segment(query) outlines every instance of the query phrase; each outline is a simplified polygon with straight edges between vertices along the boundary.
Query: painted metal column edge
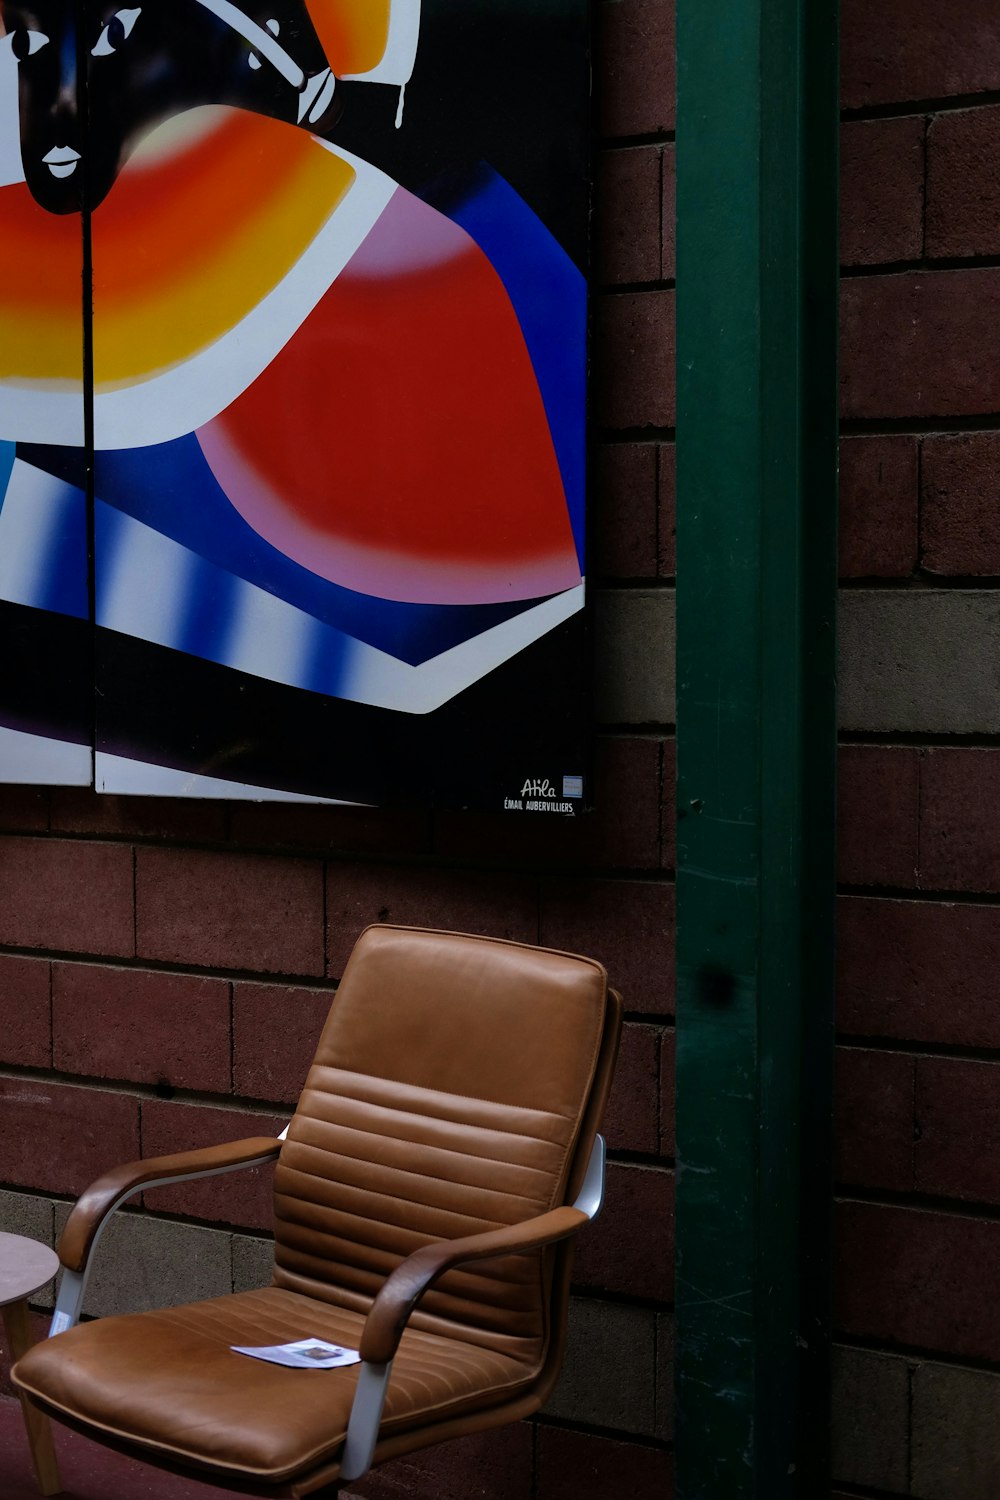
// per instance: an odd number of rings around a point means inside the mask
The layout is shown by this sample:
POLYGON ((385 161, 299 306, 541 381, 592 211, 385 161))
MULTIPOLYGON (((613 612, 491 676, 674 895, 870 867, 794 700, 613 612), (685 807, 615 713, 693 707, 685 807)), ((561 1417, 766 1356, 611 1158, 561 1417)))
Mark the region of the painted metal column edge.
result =
POLYGON ((677 1492, 679 1500, 818 1496, 827 1482, 833 986, 837 402, 837 0, 678 0, 677 218, 678 519, 677 1492))

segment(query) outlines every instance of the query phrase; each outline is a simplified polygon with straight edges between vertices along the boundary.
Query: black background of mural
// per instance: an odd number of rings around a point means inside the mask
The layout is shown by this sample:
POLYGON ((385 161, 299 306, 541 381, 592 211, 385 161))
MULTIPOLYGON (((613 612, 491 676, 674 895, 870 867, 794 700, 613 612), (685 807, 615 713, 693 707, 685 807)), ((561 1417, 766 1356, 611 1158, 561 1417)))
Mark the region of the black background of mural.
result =
POLYGON ((436 200, 424 187, 438 180, 442 199, 447 191, 447 179, 483 160, 512 184, 583 271, 587 269, 588 207, 586 144, 589 120, 589 62, 586 6, 575 2, 482 4, 482 0, 423 0, 420 43, 413 78, 407 86, 403 128, 394 129, 397 91, 360 82, 340 85, 344 111, 335 126, 324 134, 385 170, 410 189, 436 200))
POLYGON ((116 755, 135 755, 141 746, 144 758, 201 774, 354 801, 391 805, 501 807, 505 797, 518 798, 525 779, 548 779, 559 791, 563 774, 586 774, 586 740, 579 723, 586 682, 583 615, 578 615, 430 715, 409 715, 297 690, 111 632, 97 631, 103 667, 119 688, 102 710, 99 748, 116 755))

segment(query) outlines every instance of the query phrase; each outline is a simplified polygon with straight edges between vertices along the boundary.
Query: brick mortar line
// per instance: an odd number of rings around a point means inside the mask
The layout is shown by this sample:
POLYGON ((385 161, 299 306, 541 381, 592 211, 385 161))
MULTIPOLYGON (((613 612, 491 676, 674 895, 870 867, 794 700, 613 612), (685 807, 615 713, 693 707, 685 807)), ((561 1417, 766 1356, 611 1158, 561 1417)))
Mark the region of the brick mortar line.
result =
POLYGON ((643 1297, 620 1292, 609 1291, 591 1284, 578 1283, 574 1281, 571 1285, 572 1296, 579 1302, 598 1302, 613 1305, 617 1307, 629 1307, 642 1311, 673 1314, 675 1305, 672 1300, 643 1297))
MULTIPOLYGON (((629 442, 649 442, 672 443, 676 442, 676 426, 658 426, 652 423, 642 426, 604 427, 595 423, 591 432, 591 437, 595 442, 613 444, 629 442)), ((999 417, 996 425, 1000 425, 999 417)))
MULTIPOLYGON (((164 852, 240 856, 303 864, 326 865, 387 865, 418 870, 476 871, 485 869, 489 858, 455 855, 422 849, 417 854, 404 849, 375 853, 312 846, 290 847, 256 843, 193 843, 180 838, 145 837, 140 834, 104 834, 100 832, 76 832, 44 828, 4 828, 0 824, 0 840, 31 840, 43 843, 109 844, 136 849, 160 849, 164 852)), ((590 727, 596 739, 669 739, 676 735, 673 720, 645 720, 637 724, 627 720, 607 720, 590 727)), ((615 585, 600 590, 601 594, 631 594, 642 591, 668 595, 673 593, 673 579, 639 579, 630 586, 615 585)), ((586 876, 601 880, 611 870, 618 878, 619 866, 603 864, 586 867, 586 876)), ((468 817, 497 813, 503 808, 485 807, 469 809, 468 817)), ((526 870, 535 872, 536 853, 525 853, 526 870)), ((525 825, 525 814, 509 818, 510 826, 525 825)), ((536 827, 551 819, 540 814, 532 821, 536 827)), ((630 865, 636 876, 642 876, 643 865, 630 865)), ((573 820, 584 820, 592 814, 585 810, 573 820)), ((459 811, 463 808, 436 808, 436 811, 459 811)))
POLYGON ((657 277, 647 280, 631 282, 595 282, 591 288, 592 298, 597 297, 607 300, 619 296, 676 290, 676 278, 657 277))
POLYGON ((928 233, 927 222, 928 190, 930 171, 930 149, 929 132, 931 120, 929 116, 923 116, 923 129, 921 138, 922 166, 921 183, 922 193, 920 209, 921 254, 926 260, 927 254, 928 233))
POLYGON ((669 1173, 676 1171, 676 1161, 673 1155, 645 1152, 623 1148, 608 1147, 607 1159, 610 1164, 654 1170, 669 1173))
POLYGON ((231 968, 214 968, 190 965, 142 956, 85 953, 12 944, 0 944, 0 956, 28 958, 51 963, 80 964, 94 967, 147 972, 184 977, 216 979, 221 982, 262 984, 280 987, 318 989, 335 993, 339 985, 339 977, 310 974, 278 973, 271 971, 242 971, 231 968))
POLYGON ((659 737, 672 739, 676 738, 676 721, 663 721, 647 720, 633 724, 623 721, 614 725, 615 732, 622 735, 635 734, 645 738, 654 737, 659 737))
MULTIPOLYGON (((209 1108, 267 1116, 291 1116, 297 1107, 293 1102, 261 1098, 233 1092, 225 1093, 170 1085, 166 1090, 160 1085, 136 1080, 78 1073, 55 1067, 37 1068, 1 1061, 0 1066, 0 1081, 72 1087, 137 1099, 140 1103, 163 1102, 186 1108, 209 1108)), ((617 1164, 673 1170, 675 1156, 664 1152, 647 1152, 623 1147, 609 1149, 608 1158, 617 1164)), ((626 1015, 625 1022, 630 1025, 651 1023, 634 1021, 626 1015)), ((664 1031, 671 1029, 659 1018, 659 1026, 664 1031)))
POLYGON ((895 1039, 882 1036, 869 1037, 855 1033, 837 1032, 834 1044, 839 1048, 898 1054, 915 1057, 996 1064, 1000 1063, 1000 1048, 977 1048, 943 1043, 925 1042, 919 1039, 895 1039))
MULTIPOLYGON (((205 1221, 157 1210, 150 1210, 143 1202, 128 1200, 115 1212, 124 1212, 132 1216, 157 1222, 176 1223, 186 1227, 217 1229, 222 1232, 244 1240, 263 1240, 273 1244, 273 1232, 256 1226, 229 1224, 219 1221, 205 1221)), ((36 1202, 46 1203, 54 1208, 75 1206, 80 1195, 67 1194, 48 1189, 27 1188, 20 1184, 0 1182, 0 1191, 36 1202)))
POLYGON ((916 1190, 894 1193, 889 1187, 870 1187, 847 1180, 836 1179, 834 1183, 834 1199, 836 1203, 855 1202, 882 1208, 901 1209, 916 1213, 948 1215, 981 1223, 1000 1224, 1000 1203, 984 1204, 942 1194, 930 1194, 916 1190))
POLYGON ((906 1446, 907 1492, 912 1495, 913 1491, 914 1465, 914 1384, 915 1368, 913 1364, 908 1361, 906 1369, 906 1446))
POLYGON ((581 1431, 610 1437, 617 1441, 626 1441, 632 1446, 640 1447, 659 1452, 672 1453, 674 1446, 673 1442, 638 1433, 558 1417, 541 1410, 531 1415, 527 1420, 536 1426, 558 1430, 581 1431))
MULTIPOLYGON (((917 572, 922 575, 926 574, 925 564, 926 551, 924 530, 925 526, 924 483, 925 455, 924 451, 925 445, 923 440, 916 440, 916 522, 917 572)), ((918 852, 920 846, 918 836, 918 852)))
POLYGON ((838 580, 838 587, 845 592, 868 591, 886 593, 898 593, 915 592, 945 594, 977 591, 986 593, 1000 591, 1000 575, 937 574, 918 571, 909 575, 846 577, 838 580))
POLYGON ((853 729, 838 731, 838 743, 844 746, 856 745, 886 748, 897 747, 903 749, 1000 749, 1000 734, 978 733, 950 734, 927 731, 870 731, 853 729))
MULTIPOLYGON (((101 1078, 95 1075, 78 1074, 54 1068, 47 1070, 2 1063, 0 1067, 0 1081, 45 1086, 55 1085, 83 1089, 98 1093, 135 1099, 139 1103, 159 1102, 173 1104, 183 1108, 207 1108, 259 1115, 263 1118, 277 1115, 291 1117, 296 1105, 287 1102, 262 1100, 254 1097, 178 1087, 168 1094, 157 1091, 157 1085, 134 1080, 101 1078)), ((140 1129, 140 1151, 142 1142, 140 1129)))
POLYGON ((841 1480, 834 1476, 831 1483, 836 1492, 852 1498, 850 1500, 905 1500, 912 1492, 908 1482, 908 1487, 905 1492, 878 1489, 857 1485, 841 1480))
POLYGON ((616 592, 623 593, 631 592, 637 589, 665 593, 673 593, 674 586, 672 576, 666 575, 644 576, 639 575, 632 578, 615 577, 599 589, 592 584, 592 595, 605 595, 616 592))
POLYGON ((841 123, 848 123, 944 114, 978 108, 987 108, 1000 103, 1000 90, 985 90, 977 93, 948 96, 938 96, 917 100, 890 101, 882 104, 844 107, 840 112, 841 123))
POLYGON ((841 418, 839 426, 840 437, 873 436, 952 437, 977 432, 994 432, 1000 430, 1000 412, 967 415, 955 414, 945 416, 937 414, 926 417, 909 416, 897 417, 841 418))
POLYGON ((974 905, 992 907, 1000 905, 1000 892, 973 892, 962 890, 945 890, 891 886, 882 887, 856 886, 839 882, 836 893, 842 896, 951 905, 974 905))
POLYGON ((893 1210, 901 1209, 924 1214, 942 1214, 953 1218, 1000 1225, 1000 1203, 985 1203, 924 1193, 896 1193, 887 1188, 868 1189, 861 1185, 836 1181, 834 1185, 834 1201, 837 1205, 854 1203, 893 1210))
POLYGON ((644 282, 608 282, 595 289, 605 303, 616 297, 634 297, 638 293, 649 293, 649 291, 676 291, 676 279, 671 276, 657 276, 654 281, 644 282))
POLYGON ((938 1350, 929 1351, 919 1346, 886 1343, 851 1334, 835 1329, 833 1333, 833 1343, 852 1350, 888 1356, 920 1364, 946 1365, 1000 1377, 1000 1361, 992 1362, 938 1350))
MULTIPOLYGON (((526 851, 523 856, 497 856, 475 859, 442 855, 422 861, 428 872, 460 874, 488 874, 499 859, 523 858, 531 863, 524 864, 525 878, 542 884, 553 878, 570 878, 576 883, 598 880, 612 880, 625 884, 648 883, 673 883, 673 873, 658 866, 616 866, 604 864, 589 866, 581 872, 579 859, 565 865, 566 875, 549 866, 539 873, 537 854, 526 851)), ((297 982, 303 971, 244 971, 231 966, 219 969, 176 964, 140 953, 134 955, 82 954, 82 960, 111 961, 125 967, 175 968, 179 971, 221 974, 238 979, 262 974, 268 982, 274 977, 285 982, 297 982)), ((44 957, 74 959, 76 950, 60 950, 42 945, 31 946, 23 943, 0 942, 0 953, 18 953, 44 957)), ((646 739, 674 738, 674 726, 647 721, 642 724, 622 726, 622 736, 646 739)), ((372 862, 392 866, 405 863, 408 868, 419 868, 417 860, 387 859, 372 862)), ((326 987, 319 976, 305 974, 301 982, 326 987)), ((329 861, 334 864, 354 866, 358 862, 349 857, 329 861)), ((211 853, 221 851, 172 846, 184 852, 211 853)), ((51 836, 41 834, 33 837, 45 840, 51 836)), ((83 835, 76 842, 90 842, 83 835)), ((506 868, 504 873, 511 874, 516 872, 506 868)), ((239 854, 251 851, 228 851, 239 854)), ((277 860, 286 856, 271 855, 277 860)))
MULTIPOLYGON (((172 968, 161 965, 147 965, 139 960, 104 959, 90 955, 52 958, 35 950, 12 949, 8 947, 0 947, 0 956, 28 958, 40 962, 68 962, 102 969, 115 968, 128 972, 149 972, 171 976, 215 979, 220 982, 265 984, 269 988, 304 988, 320 990, 329 994, 331 1005, 339 987, 340 979, 311 980, 305 983, 298 979, 272 975, 248 980, 238 977, 232 978, 223 971, 172 968)), ((674 1028, 674 1013, 625 1008, 623 1019, 629 1025, 644 1025, 669 1030, 674 1028)), ((21 1066, 0 1058, 0 1073, 5 1067, 16 1070, 21 1066)), ((674 884, 673 871, 666 871, 667 879, 658 883, 670 886, 674 884)), ((58 1071, 53 1066, 49 1071, 58 1071)))
POLYGON ((897 276, 969 270, 1000 270, 1000 255, 979 255, 938 257, 924 255, 920 257, 873 263, 840 263, 840 281, 853 281, 888 275, 897 276))
POLYGON ((678 573, 597 573, 591 583, 591 588, 604 594, 612 589, 620 589, 624 590, 637 588, 660 588, 673 589, 678 585, 678 573))
POLYGON ((663 146, 676 144, 676 130, 666 130, 626 135, 605 135, 595 130, 591 143, 595 155, 601 151, 622 151, 651 146, 663 146))

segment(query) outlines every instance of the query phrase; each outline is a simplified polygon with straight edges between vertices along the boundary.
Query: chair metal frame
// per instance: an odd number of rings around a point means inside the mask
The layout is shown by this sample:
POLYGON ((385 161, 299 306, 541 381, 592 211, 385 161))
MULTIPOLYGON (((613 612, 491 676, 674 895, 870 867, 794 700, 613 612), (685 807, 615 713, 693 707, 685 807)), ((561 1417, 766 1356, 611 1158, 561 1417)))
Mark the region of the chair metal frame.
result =
MULTIPOLYGON (((582 1186, 573 1203, 504 1230, 485 1232, 456 1241, 435 1243, 413 1254, 388 1278, 369 1310, 361 1343, 362 1360, 339 1469, 339 1481, 357 1480, 369 1470, 378 1440, 381 1418, 396 1346, 412 1310, 434 1279, 456 1265, 497 1254, 499 1249, 527 1251, 565 1237, 596 1218, 603 1204, 606 1156, 605 1140, 598 1132, 595 1137, 582 1186)), ((265 1150, 261 1138, 231 1143, 226 1147, 183 1153, 119 1169, 94 1184, 78 1205, 91 1221, 79 1269, 64 1267, 48 1336, 54 1337, 78 1323, 97 1244, 112 1214, 137 1192, 268 1164, 278 1157, 288 1126, 265 1150), (233 1157, 227 1164, 198 1168, 195 1160, 210 1154, 217 1159, 220 1149, 233 1157)))

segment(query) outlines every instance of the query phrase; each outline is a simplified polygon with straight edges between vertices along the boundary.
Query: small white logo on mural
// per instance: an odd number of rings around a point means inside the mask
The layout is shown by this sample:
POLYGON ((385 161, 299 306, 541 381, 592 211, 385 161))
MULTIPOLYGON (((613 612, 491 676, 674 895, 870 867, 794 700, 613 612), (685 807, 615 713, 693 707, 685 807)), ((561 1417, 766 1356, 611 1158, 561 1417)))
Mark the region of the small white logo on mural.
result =
MULTIPOLYGON (((518 811, 559 813, 573 815, 576 810, 570 801, 557 799, 556 786, 547 778, 527 778, 521 787, 518 796, 504 798, 504 810, 518 811)), ((563 777, 563 796, 582 796, 582 777, 563 777), (567 791, 567 783, 579 784, 579 791, 567 791)))

